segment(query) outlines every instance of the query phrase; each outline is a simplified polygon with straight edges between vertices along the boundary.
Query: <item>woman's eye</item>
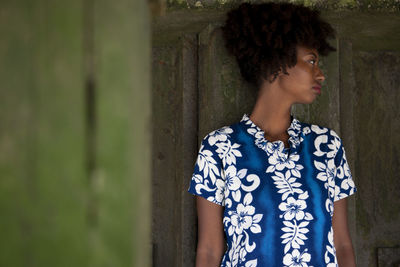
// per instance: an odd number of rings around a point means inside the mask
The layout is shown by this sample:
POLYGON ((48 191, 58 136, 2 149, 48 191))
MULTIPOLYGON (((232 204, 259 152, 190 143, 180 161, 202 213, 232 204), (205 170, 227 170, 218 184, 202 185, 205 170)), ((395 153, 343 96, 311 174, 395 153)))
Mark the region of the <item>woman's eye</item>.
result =
POLYGON ((312 59, 309 61, 309 62, 314 65, 315 65, 316 60, 312 59))

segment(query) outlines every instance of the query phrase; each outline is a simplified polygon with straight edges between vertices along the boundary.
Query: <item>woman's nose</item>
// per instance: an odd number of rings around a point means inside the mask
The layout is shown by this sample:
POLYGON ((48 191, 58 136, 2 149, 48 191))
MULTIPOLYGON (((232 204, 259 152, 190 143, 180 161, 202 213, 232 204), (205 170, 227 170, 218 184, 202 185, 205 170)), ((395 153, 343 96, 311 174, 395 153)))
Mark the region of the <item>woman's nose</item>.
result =
POLYGON ((316 78, 318 81, 322 83, 325 79, 325 77, 321 69, 318 67, 317 69, 316 78))

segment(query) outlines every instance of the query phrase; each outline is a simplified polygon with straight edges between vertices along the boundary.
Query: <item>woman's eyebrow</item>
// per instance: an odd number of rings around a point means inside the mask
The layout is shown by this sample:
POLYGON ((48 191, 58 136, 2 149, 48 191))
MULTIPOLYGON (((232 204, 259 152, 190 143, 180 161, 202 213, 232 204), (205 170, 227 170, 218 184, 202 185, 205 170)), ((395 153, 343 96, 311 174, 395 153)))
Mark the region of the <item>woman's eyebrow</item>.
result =
POLYGON ((310 54, 314 56, 315 58, 319 58, 318 57, 314 52, 310 52, 307 54, 310 54))

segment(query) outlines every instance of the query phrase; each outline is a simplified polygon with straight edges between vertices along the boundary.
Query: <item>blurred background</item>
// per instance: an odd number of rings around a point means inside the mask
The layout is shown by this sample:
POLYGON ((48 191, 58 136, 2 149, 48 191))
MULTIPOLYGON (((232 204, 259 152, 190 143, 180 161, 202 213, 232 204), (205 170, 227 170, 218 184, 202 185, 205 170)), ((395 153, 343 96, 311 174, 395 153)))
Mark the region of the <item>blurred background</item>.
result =
MULTIPOLYGON (((194 198, 187 191, 201 139, 211 130, 239 121, 244 112, 249 114, 256 98, 254 90, 241 79, 235 61, 225 50, 220 30, 226 11, 242 2, 237 0, 34 0, 0 0, 0 266, 32 267, 65 266, 152 266, 180 267, 194 266, 196 239, 196 215, 194 198)), ((311 106, 295 105, 292 112, 302 121, 319 124, 334 129, 342 138, 358 192, 349 199, 349 224, 359 266, 400 266, 400 4, 399 0, 295 0, 286 2, 300 3, 321 10, 321 14, 337 30, 337 38, 331 42, 338 50, 321 61, 326 78, 321 95, 311 106)))

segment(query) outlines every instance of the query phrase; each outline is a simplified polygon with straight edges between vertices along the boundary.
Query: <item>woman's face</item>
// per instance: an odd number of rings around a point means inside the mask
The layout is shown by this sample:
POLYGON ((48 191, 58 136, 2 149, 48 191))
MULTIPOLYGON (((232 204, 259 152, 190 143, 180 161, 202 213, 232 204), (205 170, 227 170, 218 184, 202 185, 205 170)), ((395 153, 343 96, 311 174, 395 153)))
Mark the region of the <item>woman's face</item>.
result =
POLYGON ((279 75, 277 80, 281 89, 282 89, 292 103, 308 104, 312 103, 321 92, 321 84, 325 79, 323 74, 318 65, 319 61, 319 56, 316 49, 311 49, 301 46, 297 46, 297 64, 291 68, 287 68, 288 76, 282 73, 279 75))

